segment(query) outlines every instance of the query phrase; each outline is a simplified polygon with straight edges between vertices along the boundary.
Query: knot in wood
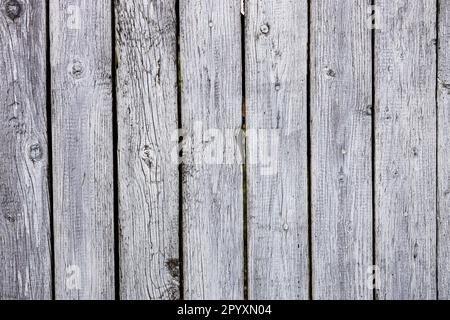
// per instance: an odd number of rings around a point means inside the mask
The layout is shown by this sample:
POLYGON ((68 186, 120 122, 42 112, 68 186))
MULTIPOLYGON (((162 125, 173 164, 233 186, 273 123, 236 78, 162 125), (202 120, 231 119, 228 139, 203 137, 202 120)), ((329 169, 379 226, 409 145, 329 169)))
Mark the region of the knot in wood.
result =
POLYGON ((152 149, 149 145, 146 145, 142 148, 141 157, 144 160, 150 160, 154 158, 154 153, 152 149))
POLYGON ((328 76, 332 78, 336 77, 336 72, 333 70, 332 69, 328 69, 326 73, 327 75, 328 76))
POLYGON ((10 0, 5 3, 5 12, 8 18, 9 18, 14 21, 16 19, 21 15, 22 11, 22 5, 19 1, 15 0, 10 0))
POLYGON ((41 146, 39 145, 41 144, 34 144, 30 146, 29 151, 29 157, 33 162, 37 162, 41 160, 42 160, 43 155, 41 146))
POLYGON ((70 74, 76 79, 78 79, 82 78, 84 72, 84 68, 83 63, 79 60, 74 60, 70 66, 69 69, 70 74))
POLYGON ((263 24, 260 28, 261 33, 266 34, 268 34, 270 30, 269 25, 267 24, 263 24))
POLYGON ((5 218, 8 222, 13 223, 17 220, 16 219, 12 214, 8 213, 4 215, 5 218))

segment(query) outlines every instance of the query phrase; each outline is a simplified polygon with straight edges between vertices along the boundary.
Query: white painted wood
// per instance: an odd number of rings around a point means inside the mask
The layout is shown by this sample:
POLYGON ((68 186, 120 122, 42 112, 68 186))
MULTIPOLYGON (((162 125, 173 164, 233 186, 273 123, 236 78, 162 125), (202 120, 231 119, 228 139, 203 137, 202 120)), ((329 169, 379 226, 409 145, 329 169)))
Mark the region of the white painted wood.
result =
POLYGON ((177 57, 175 0, 165 1, 121 0, 116 2, 116 44, 118 60, 118 113, 119 207, 120 235, 120 290, 122 299, 176 299, 180 297, 179 287, 178 216, 179 178, 177 158, 172 159, 172 150, 177 148, 177 57))
POLYGON ((308 299, 309 288, 308 265, 308 194, 307 171, 307 55, 308 33, 308 4, 306 0, 274 0, 254 1, 246 1, 245 37, 246 47, 246 126, 248 134, 247 167, 248 205, 248 289, 249 299, 308 299))
POLYGON ((11 1, 0 1, 0 160, 0 300, 17 299, 51 299, 51 249, 48 178, 48 149, 46 103, 46 7, 44 1, 11 1))
POLYGON ((380 289, 378 293, 378 299, 436 299, 436 119, 436 1, 426 0, 376 0, 382 19, 381 30, 376 32, 375 63, 376 113, 376 191, 376 263, 380 269, 380 289))
POLYGON ((439 0, 439 32, 438 37, 439 41, 438 62, 438 130, 438 175, 439 179, 438 194, 439 203, 438 230, 438 294, 439 299, 446 300, 450 300, 450 198, 450 99, 450 0, 439 0))
MULTIPOLYGON (((244 269, 243 256, 244 252, 243 229, 243 182, 242 165, 226 160, 228 154, 238 157, 239 150, 230 148, 230 152, 225 152, 222 146, 225 129, 239 130, 242 122, 242 78, 240 1, 198 0, 180 0, 180 53, 182 89, 182 124, 188 135, 194 136, 194 130, 197 126, 198 137, 190 145, 186 139, 183 151, 187 160, 183 167, 183 231, 184 299, 242 299, 244 290, 243 279, 244 269), (212 159, 208 160, 208 154, 212 154, 212 159), (215 128, 214 132, 207 131, 215 128)), ((227 139, 231 143, 235 138, 227 139)))
POLYGON ((312 289, 313 299, 372 299, 372 290, 366 285, 367 271, 372 264, 372 183, 371 110, 372 99, 371 32, 366 23, 368 9, 370 4, 368 0, 361 1, 347 0, 342 1, 325 0, 311 2, 311 102, 310 106, 311 122, 311 138, 312 256, 312 289))
POLYGON ((54 229, 55 255, 55 287, 57 299, 114 299, 114 222, 113 161, 111 53, 111 1, 50 0, 51 77, 52 101, 53 166, 54 229))

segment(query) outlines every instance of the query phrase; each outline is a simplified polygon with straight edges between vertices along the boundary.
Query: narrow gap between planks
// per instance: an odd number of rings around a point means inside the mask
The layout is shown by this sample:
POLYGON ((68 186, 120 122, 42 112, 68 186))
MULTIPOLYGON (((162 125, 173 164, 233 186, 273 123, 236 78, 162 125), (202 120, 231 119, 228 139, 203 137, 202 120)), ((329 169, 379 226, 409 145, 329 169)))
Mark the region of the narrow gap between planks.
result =
POLYGON ((114 270, 115 284, 115 299, 120 301, 120 243, 119 220, 119 184, 118 161, 118 118, 117 95, 117 69, 118 63, 117 59, 115 21, 116 21, 115 10, 115 0, 111 0, 111 34, 112 38, 111 53, 112 99, 112 119, 113 123, 112 127, 113 141, 113 166, 114 184, 113 188, 114 196, 114 264, 115 266, 114 270))
MULTIPOLYGON (((178 208, 179 217, 178 221, 179 243, 179 293, 180 300, 184 300, 184 248, 183 225, 183 164, 181 160, 178 169, 178 190, 179 194, 178 199, 179 199, 178 208)), ((181 131, 183 127, 182 120, 182 82, 181 73, 180 42, 180 0, 176 0, 175 4, 176 26, 176 51, 177 85, 177 116, 179 135, 179 145, 182 147, 183 139, 181 131)), ((183 151, 181 147, 179 156, 182 161, 183 158, 183 151)))
MULTIPOLYGON (((376 101, 376 81, 375 54, 375 46, 376 42, 375 31, 376 31, 373 26, 371 29, 371 55, 372 81, 371 106, 372 110, 371 119, 371 140, 372 162, 372 265, 376 267, 376 199, 375 195, 376 177, 376 126, 375 117, 376 109, 375 105, 376 101)), ((373 295, 372 299, 377 301, 377 291, 376 286, 374 286, 372 294, 373 295)), ((375 8, 376 0, 372 0, 371 3, 372 8, 375 8)))
POLYGON ((307 7, 307 21, 308 28, 307 35, 307 73, 306 77, 307 81, 307 185, 308 222, 308 294, 309 300, 313 300, 312 261, 312 194, 311 196, 312 188, 312 179, 311 170, 312 166, 311 161, 311 113, 311 25, 312 9, 311 0, 308 0, 307 7))
POLYGON ((242 140, 243 160, 243 164, 242 168, 243 172, 243 242, 244 240, 243 246, 244 250, 243 255, 244 267, 243 265, 244 286, 243 290, 244 300, 248 300, 248 235, 248 204, 247 195, 248 197, 247 189, 247 150, 246 127, 246 77, 245 42, 246 39, 245 34, 246 30, 245 17, 245 0, 242 0, 241 5, 241 53, 242 75, 242 124, 241 128, 243 133, 242 140))
POLYGON ((50 231, 51 269, 51 286, 52 300, 56 300, 55 279, 55 253, 54 240, 53 197, 53 170, 52 125, 52 121, 51 78, 51 69, 50 34, 50 4, 48 0, 45 3, 46 26, 45 24, 46 40, 46 92, 47 137, 48 177, 49 212, 50 231))
POLYGON ((440 217, 439 194, 439 129, 439 101, 438 97, 439 91, 439 57, 440 39, 439 35, 440 29, 440 0, 436 0, 436 49, 436 82, 435 86, 436 116, 436 157, 436 177, 435 181, 436 185, 436 226, 435 237, 436 245, 435 249, 436 251, 435 255, 436 261, 436 299, 439 300, 439 246, 439 221, 440 217))

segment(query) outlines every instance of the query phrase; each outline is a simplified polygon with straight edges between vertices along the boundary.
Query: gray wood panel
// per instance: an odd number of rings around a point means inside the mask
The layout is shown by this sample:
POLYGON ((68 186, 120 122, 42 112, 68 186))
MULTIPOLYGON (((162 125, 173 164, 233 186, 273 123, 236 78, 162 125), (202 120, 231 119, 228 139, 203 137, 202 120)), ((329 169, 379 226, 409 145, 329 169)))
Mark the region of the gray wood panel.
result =
POLYGON ((183 167, 183 235, 184 295, 185 299, 243 299, 243 253, 243 183, 242 164, 229 158, 240 156, 239 148, 233 148, 234 137, 225 137, 225 130, 239 130, 241 126, 242 87, 241 30, 240 1, 192 0, 180 0, 180 53, 182 89, 181 107, 183 128, 187 131, 183 150, 186 161, 183 167))
POLYGON ((436 299, 436 128, 436 1, 424 0, 404 0, 400 1, 376 0, 382 18, 381 29, 376 32, 375 63, 376 113, 376 200, 376 263, 380 269, 380 289, 378 293, 378 299, 436 299))
POLYGON ((439 182, 438 189, 439 211, 438 222, 438 289, 439 299, 450 300, 450 198, 450 0, 439 0, 439 32, 438 37, 439 41, 438 62, 438 125, 438 174, 439 182))
POLYGON ((111 0, 93 1, 75 0, 77 1, 50 0, 50 18, 52 109, 54 226, 55 258, 55 287, 57 299, 114 299, 114 223, 113 156, 111 54, 111 0))
POLYGON ((345 1, 325 0, 311 2, 311 102, 310 106, 311 120, 311 139, 312 255, 312 281, 313 299, 372 299, 372 290, 366 285, 367 271, 372 264, 372 186, 371 107, 372 101, 371 32, 366 23, 369 1, 343 0, 345 1))
POLYGON ((51 249, 48 176, 48 148, 46 102, 46 2, 37 0, 24 2, 2 0, 0 6, 0 176, 0 299, 50 299, 52 295, 51 290, 51 249))
POLYGON ((246 2, 245 34, 246 50, 246 124, 248 144, 247 151, 248 221, 248 290, 250 299, 308 299, 308 194, 307 171, 307 55, 308 29, 308 4, 306 0, 256 0, 246 2))
POLYGON ((177 57, 175 0, 165 1, 121 0, 116 2, 116 41, 118 61, 118 121, 119 203, 120 237, 120 290, 122 299, 177 299, 180 295, 179 289, 178 216, 179 178, 177 158, 172 158, 172 152, 177 146, 177 57))
POLYGON ((450 299, 450 0, 229 0, 96 0, 0 0, 0 229, 0 299, 114 299, 116 294, 123 300, 216 299, 253 299, 450 299))

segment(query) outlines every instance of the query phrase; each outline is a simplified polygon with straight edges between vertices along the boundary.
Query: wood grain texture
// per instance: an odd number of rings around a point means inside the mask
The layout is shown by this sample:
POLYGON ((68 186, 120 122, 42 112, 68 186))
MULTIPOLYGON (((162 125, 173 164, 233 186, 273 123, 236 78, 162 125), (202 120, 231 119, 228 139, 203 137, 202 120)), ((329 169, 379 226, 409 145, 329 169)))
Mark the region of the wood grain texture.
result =
POLYGON ((51 299, 51 249, 48 178, 48 149, 46 107, 46 37, 45 2, 39 0, 23 2, 1 0, 0 6, 0 175, 0 300, 11 299, 51 299))
POLYGON ((382 19, 381 30, 377 30, 375 38, 376 138, 376 262, 380 269, 380 289, 378 293, 378 299, 436 299, 436 119, 436 1, 424 0, 379 0, 375 2, 379 8, 382 19))
POLYGON ((311 117, 312 235, 312 281, 313 299, 372 299, 372 292, 366 284, 367 270, 372 264, 372 182, 371 121, 372 90, 371 79, 371 32, 366 23, 370 1, 336 0, 311 1, 311 117))
POLYGON ((224 129, 239 130, 242 122, 242 77, 240 1, 192 0, 180 0, 180 54, 182 85, 182 123, 188 137, 193 136, 190 142, 185 140, 183 151, 187 162, 183 165, 183 225, 184 299, 243 299, 243 182, 242 165, 227 160, 230 153, 234 156, 240 151, 228 146, 235 138, 225 139, 224 129), (227 140, 227 147, 223 147, 223 140, 227 140))
POLYGON ((308 197, 307 174, 307 81, 308 3, 304 0, 254 0, 246 2, 245 36, 246 46, 246 123, 248 144, 247 157, 248 214, 248 263, 249 299, 308 299, 308 197))
POLYGON ((111 52, 111 4, 110 0, 92 1, 79 0, 75 1, 50 0, 50 23, 52 106, 54 227, 55 233, 55 287, 57 299, 114 299, 114 219, 113 162, 111 52))
POLYGON ((450 300, 450 193, 450 94, 450 0, 439 0, 439 25, 438 44, 439 48, 438 55, 438 123, 438 176, 439 180, 438 191, 438 198, 439 202, 438 213, 438 281, 438 287, 439 299, 446 300, 450 300))
POLYGON ((179 289, 178 216, 179 177, 177 158, 171 159, 172 151, 177 145, 177 57, 175 0, 165 1, 121 0, 116 2, 116 30, 118 61, 118 117, 119 203, 120 237, 120 290, 122 299, 177 299, 180 295, 179 289))

